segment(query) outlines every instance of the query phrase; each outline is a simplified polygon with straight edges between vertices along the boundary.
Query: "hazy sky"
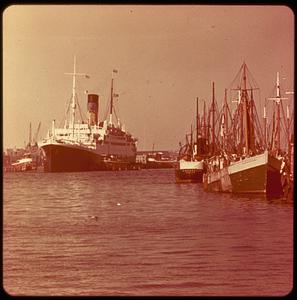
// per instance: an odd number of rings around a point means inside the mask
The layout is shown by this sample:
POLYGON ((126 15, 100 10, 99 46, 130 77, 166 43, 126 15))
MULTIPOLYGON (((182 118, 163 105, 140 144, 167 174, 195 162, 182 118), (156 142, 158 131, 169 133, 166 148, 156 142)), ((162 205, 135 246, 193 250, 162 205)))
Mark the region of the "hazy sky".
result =
POLYGON ((138 150, 155 148, 161 150, 176 150, 195 121, 196 96, 210 103, 212 96, 212 81, 215 82, 216 99, 220 104, 224 96, 224 89, 230 85, 241 65, 245 61, 261 89, 261 98, 269 97, 274 85, 277 71, 281 72, 281 83, 287 91, 293 91, 294 59, 294 13, 286 6, 243 6, 159 5, 155 6, 141 5, 65 5, 61 6, 49 5, 15 5, 7 8, 3 14, 3 143, 4 149, 16 146, 23 147, 28 140, 30 121, 33 135, 36 131, 39 121, 41 121, 39 140, 45 135, 53 118, 59 123, 63 118, 66 104, 71 96, 72 88, 72 78, 63 73, 73 71, 73 56, 77 55, 77 71, 89 74, 91 79, 78 79, 78 98, 83 111, 87 111, 84 90, 100 95, 99 119, 103 120, 109 100, 111 73, 113 69, 119 70, 115 83, 115 90, 120 96, 116 104, 117 113, 127 130, 139 139, 138 150))

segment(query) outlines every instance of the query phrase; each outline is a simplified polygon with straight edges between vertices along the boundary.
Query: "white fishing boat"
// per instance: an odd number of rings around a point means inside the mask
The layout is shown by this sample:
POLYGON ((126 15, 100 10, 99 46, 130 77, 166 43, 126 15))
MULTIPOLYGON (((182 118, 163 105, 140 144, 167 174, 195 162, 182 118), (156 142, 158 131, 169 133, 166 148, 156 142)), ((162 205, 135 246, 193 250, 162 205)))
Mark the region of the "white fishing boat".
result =
POLYGON ((197 109, 196 118, 196 140, 197 141, 193 142, 193 133, 191 128, 190 141, 186 134, 186 144, 181 147, 179 152, 178 159, 175 169, 175 177, 177 183, 192 182, 202 182, 203 174, 205 171, 205 163, 204 158, 207 157, 208 151, 207 139, 201 136, 200 131, 198 119, 199 118, 198 99, 197 97, 197 102, 196 111, 197 109))

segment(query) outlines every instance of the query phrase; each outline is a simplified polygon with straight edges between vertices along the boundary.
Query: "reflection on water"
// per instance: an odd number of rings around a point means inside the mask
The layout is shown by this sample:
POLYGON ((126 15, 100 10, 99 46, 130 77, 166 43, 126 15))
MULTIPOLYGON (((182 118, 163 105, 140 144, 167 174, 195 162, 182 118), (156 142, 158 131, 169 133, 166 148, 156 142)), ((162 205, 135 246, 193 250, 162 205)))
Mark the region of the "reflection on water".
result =
POLYGON ((4 287, 8 293, 15 295, 201 295, 282 295, 289 293, 292 287, 293 246, 293 204, 281 199, 270 200, 259 196, 238 196, 227 194, 205 193, 201 184, 175 184, 173 170, 164 169, 114 172, 66 173, 59 174, 34 172, 25 174, 9 173, 4 176, 3 233, 3 249, 4 287))

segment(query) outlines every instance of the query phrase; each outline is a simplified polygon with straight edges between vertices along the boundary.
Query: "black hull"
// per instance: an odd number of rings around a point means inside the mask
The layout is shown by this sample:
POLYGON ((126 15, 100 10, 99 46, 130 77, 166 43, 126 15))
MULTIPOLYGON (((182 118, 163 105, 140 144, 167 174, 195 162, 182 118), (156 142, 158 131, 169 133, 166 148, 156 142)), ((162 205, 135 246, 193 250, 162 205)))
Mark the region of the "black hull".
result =
POLYGON ((175 169, 175 173, 176 181, 177 183, 188 182, 195 182, 202 183, 203 174, 203 170, 199 169, 175 169))
POLYGON ((244 168, 243 164, 240 165, 238 171, 233 171, 229 169, 232 167, 226 167, 211 174, 205 174, 203 181, 204 183, 204 190, 212 192, 231 192, 237 194, 261 194, 270 197, 279 197, 283 196, 283 190, 281 181, 280 166, 280 162, 274 157, 269 156, 266 162, 257 166, 244 168))
POLYGON ((114 161, 114 162, 110 160, 106 161, 104 156, 96 153, 94 151, 80 147, 76 147, 64 145, 60 145, 50 144, 42 147, 45 153, 44 172, 71 172, 94 171, 110 170, 123 169, 128 168, 128 165, 131 164, 132 159, 128 160, 114 161))
POLYGON ((245 193, 252 194, 250 193, 261 194, 265 194, 270 197, 279 197, 283 196, 283 191, 281 181, 281 175, 279 171, 273 168, 269 165, 265 165, 250 169, 234 174, 230 175, 232 185, 232 189, 233 193, 245 193))

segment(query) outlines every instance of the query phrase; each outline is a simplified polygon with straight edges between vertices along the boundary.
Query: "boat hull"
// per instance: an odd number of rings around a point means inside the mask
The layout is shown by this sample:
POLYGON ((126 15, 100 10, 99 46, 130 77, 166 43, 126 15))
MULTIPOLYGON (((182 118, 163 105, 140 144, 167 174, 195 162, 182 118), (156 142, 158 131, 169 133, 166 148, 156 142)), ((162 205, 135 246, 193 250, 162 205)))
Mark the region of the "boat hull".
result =
POLYGON ((283 191, 281 181, 281 176, 280 172, 281 162, 267 153, 265 153, 239 161, 218 171, 207 173, 203 179, 205 190, 213 192, 231 192, 237 194, 263 194, 272 197, 279 197, 283 195, 283 191))
POLYGON ((67 145, 63 144, 50 144, 42 146, 45 154, 44 171, 47 172, 70 172, 93 171, 110 170, 123 169, 128 168, 127 165, 133 161, 133 158, 129 158, 118 160, 114 160, 109 159, 104 155, 96 153, 96 151, 78 146, 67 145))
POLYGON ((164 169, 173 168, 176 162, 174 161, 148 161, 147 163, 143 165, 143 168, 148 169, 164 169))
POLYGON ((204 170, 204 165, 203 161, 194 162, 190 161, 179 161, 176 169, 175 170, 175 175, 176 181, 177 183, 190 182, 197 182, 202 183, 202 181, 204 170))
POLYGON ((75 147, 64 145, 58 145, 52 144, 50 145, 46 145, 42 147, 45 154, 44 171, 49 172, 66 172, 87 171, 91 171, 104 169, 103 157, 96 155, 90 151, 83 149, 75 147))
POLYGON ((192 169, 188 169, 184 170, 176 169, 175 172, 176 181, 177 183, 186 182, 202 182, 203 174, 203 170, 192 169))

